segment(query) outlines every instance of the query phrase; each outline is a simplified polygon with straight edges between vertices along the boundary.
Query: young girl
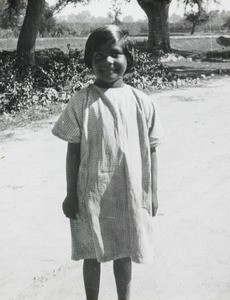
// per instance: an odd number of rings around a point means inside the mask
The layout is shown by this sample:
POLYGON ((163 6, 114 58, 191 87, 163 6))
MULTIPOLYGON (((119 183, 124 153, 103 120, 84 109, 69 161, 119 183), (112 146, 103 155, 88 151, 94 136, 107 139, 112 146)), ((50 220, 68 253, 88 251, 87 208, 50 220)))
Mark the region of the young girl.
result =
POLYGON ((114 25, 109 25, 95 30, 88 38, 85 50, 85 64, 92 69, 96 77, 95 83, 88 86, 75 94, 70 101, 52 130, 53 134, 68 142, 66 166, 67 178, 67 195, 63 203, 63 213, 70 219, 72 242, 72 260, 84 259, 83 268, 83 275, 87 300, 98 299, 100 276, 100 263, 113 260, 114 273, 118 295, 118 299, 130 299, 131 261, 138 263, 152 263, 153 249, 152 217, 156 214, 158 206, 157 195, 157 165, 155 148, 164 136, 152 100, 148 96, 123 82, 123 76, 132 66, 133 61, 131 45, 126 32, 114 25))

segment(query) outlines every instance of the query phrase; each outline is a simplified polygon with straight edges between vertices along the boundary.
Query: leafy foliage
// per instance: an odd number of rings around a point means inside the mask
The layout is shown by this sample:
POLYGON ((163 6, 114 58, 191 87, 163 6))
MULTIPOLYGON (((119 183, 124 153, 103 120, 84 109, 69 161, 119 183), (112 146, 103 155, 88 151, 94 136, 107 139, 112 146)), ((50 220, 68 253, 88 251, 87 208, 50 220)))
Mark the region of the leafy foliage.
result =
POLYGON ((37 65, 28 72, 26 76, 23 77, 23 80, 17 76, 17 71, 15 67, 16 57, 16 52, 2 51, 0 57, 0 67, 2 71, 0 75, 0 113, 7 112, 13 113, 32 106, 41 105, 45 106, 50 103, 61 102, 67 102, 74 91, 81 88, 89 82, 90 78, 90 71, 85 68, 82 57, 82 52, 76 50, 74 56, 72 57, 63 53, 60 49, 55 48, 38 51, 36 52, 37 60, 37 65))
POLYGON ((166 77, 168 72, 167 67, 164 67, 163 65, 155 55, 154 53, 150 53, 146 52, 146 42, 135 42, 134 61, 134 65, 131 74, 125 77, 125 82, 139 89, 160 88, 162 85, 162 83, 167 81, 166 77))
MULTIPOLYGON (((67 103, 74 92, 93 82, 94 77, 89 69, 86 68, 83 61, 83 55, 82 51, 70 49, 71 51, 67 54, 63 53, 60 49, 55 48, 41 50, 36 52, 36 58, 37 64, 30 71, 24 79, 18 78, 15 67, 16 53, 4 51, 0 53, 0 67, 2 71, 0 75, 0 114, 7 113, 14 115, 15 112, 26 109, 42 107, 47 108, 54 103, 67 103)), ((125 78, 125 82, 140 89, 150 90, 155 89, 160 89, 164 87, 180 85, 181 81, 180 77, 172 73, 169 68, 162 64, 160 60, 152 53, 146 53, 146 42, 137 42, 134 46, 134 65, 131 73, 126 74, 125 78)))
POLYGON ((0 27, 4 29, 14 29, 21 25, 23 16, 25 12, 26 5, 25 1, 18 1, 12 0, 10 1, 1 1, 4 3, 0 3, 1 6, 0 11, 0 27))

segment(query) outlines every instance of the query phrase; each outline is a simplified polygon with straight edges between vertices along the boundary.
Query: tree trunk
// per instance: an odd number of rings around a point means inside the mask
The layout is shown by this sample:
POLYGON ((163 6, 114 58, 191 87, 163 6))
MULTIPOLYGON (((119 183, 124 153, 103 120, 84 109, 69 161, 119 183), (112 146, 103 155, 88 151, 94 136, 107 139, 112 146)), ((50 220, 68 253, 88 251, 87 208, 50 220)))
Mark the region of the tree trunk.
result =
POLYGON ((196 22, 195 21, 192 25, 191 31, 191 35, 193 35, 195 31, 196 26, 196 22))
POLYGON ((17 45, 17 66, 20 71, 26 70, 30 67, 35 65, 35 44, 42 15, 45 5, 45 0, 28 0, 28 3, 25 17, 20 33, 17 45))
POLYGON ((171 0, 137 0, 138 3, 145 12, 148 18, 149 31, 148 36, 148 51, 153 52, 157 52, 162 51, 166 53, 172 52, 170 45, 168 18, 169 7, 171 0))

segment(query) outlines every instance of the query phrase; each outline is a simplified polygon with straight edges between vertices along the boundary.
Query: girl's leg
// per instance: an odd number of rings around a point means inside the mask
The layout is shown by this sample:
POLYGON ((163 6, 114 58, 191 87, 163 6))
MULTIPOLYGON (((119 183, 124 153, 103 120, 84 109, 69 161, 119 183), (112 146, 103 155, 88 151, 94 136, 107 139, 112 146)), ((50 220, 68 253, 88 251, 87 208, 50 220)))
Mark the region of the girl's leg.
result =
POLYGON ((126 257, 120 259, 114 260, 113 269, 114 267, 114 274, 116 283, 118 298, 118 300, 128 300, 130 299, 131 281, 132 265, 130 257, 126 257))
POLYGON ((83 274, 85 289, 86 295, 86 299, 89 300, 96 300, 98 299, 100 280, 100 263, 95 259, 85 259, 83 265, 83 274))

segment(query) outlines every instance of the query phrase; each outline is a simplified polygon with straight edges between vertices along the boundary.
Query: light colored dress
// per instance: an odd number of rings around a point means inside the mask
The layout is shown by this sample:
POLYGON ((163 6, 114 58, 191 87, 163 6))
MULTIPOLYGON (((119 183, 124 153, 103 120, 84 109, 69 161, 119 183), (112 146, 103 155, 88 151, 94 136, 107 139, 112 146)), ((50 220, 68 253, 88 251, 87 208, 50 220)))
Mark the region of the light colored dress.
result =
POLYGON ((136 263, 151 263, 153 256, 153 238, 151 208, 152 204, 151 191, 151 168, 150 147, 155 147, 164 139, 164 134, 157 116, 152 99, 142 92, 128 85, 118 88, 105 89, 92 84, 78 92, 71 99, 52 130, 53 134, 70 143, 81 143, 81 161, 78 174, 77 188, 79 203, 79 212, 76 220, 71 220, 72 252, 72 259, 76 260, 80 259, 95 258, 100 262, 112 260, 124 257, 130 257, 136 263))

